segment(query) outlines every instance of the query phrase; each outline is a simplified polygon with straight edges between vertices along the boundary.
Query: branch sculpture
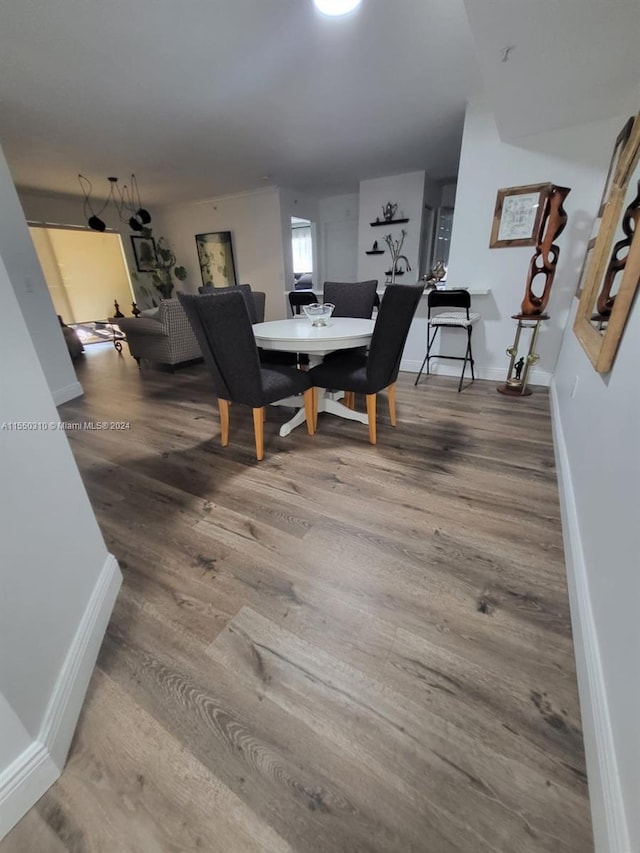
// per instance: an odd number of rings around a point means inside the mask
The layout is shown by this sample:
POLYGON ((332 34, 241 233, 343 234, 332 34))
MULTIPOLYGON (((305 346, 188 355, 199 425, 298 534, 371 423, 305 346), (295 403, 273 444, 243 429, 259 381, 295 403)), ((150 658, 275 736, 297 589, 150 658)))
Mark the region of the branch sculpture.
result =
POLYGON ((404 229, 401 230, 401 238, 394 240, 390 234, 384 236, 384 240, 388 247, 392 262, 391 269, 391 283, 395 283, 395 281, 397 270, 397 262, 403 259, 409 272, 411 268, 407 257, 401 254, 401 250, 407 233, 404 229))

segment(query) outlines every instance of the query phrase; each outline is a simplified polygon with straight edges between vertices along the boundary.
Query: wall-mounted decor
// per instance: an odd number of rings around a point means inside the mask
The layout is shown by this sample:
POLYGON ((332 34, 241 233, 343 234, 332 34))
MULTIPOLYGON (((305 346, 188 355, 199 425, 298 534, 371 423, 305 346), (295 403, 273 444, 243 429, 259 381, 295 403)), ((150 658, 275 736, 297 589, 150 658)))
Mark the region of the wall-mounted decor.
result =
POLYGON ((368 255, 380 254, 384 254, 384 250, 379 249, 378 242, 379 241, 374 241, 371 250, 367 250, 365 253, 368 255))
POLYGON ((384 220, 387 222, 393 221, 399 205, 390 202, 382 206, 384 220))
POLYGON ((196 242, 203 284, 215 287, 224 287, 236 285, 237 281, 233 252, 231 235, 229 231, 195 235, 196 242))
POLYGON ((138 272, 154 272, 157 267, 156 243, 153 237, 135 236, 130 236, 131 242, 138 272))
POLYGON ((536 245, 546 199, 551 188, 550 182, 502 189, 498 189, 490 241, 490 248, 532 246, 536 245))
POLYGON ((609 187, 601 223, 585 274, 584 285, 574 324, 574 331, 598 373, 611 370, 640 279, 640 113, 635 119, 627 141, 620 146, 620 134, 614 146, 614 172, 607 180, 609 187))

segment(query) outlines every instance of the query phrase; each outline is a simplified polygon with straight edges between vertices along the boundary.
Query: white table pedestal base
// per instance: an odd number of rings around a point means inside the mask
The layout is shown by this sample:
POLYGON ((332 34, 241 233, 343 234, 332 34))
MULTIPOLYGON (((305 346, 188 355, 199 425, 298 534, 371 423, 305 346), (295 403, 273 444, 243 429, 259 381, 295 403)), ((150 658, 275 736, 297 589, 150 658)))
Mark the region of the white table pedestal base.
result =
MULTIPOLYGON (((323 389, 318 389, 318 413, 327 412, 340 417, 356 421, 368 426, 368 417, 366 413, 360 413, 348 408, 338 401, 344 396, 344 391, 330 392, 323 389)), ((305 423, 305 414, 302 397, 288 397, 270 404, 276 406, 298 407, 298 410, 295 415, 281 426, 279 433, 282 438, 289 435, 293 429, 305 423)))
MULTIPOLYGON (((334 318, 324 327, 312 327, 307 320, 295 319, 268 322, 254 325, 254 332, 258 346, 279 351, 305 353, 309 356, 309 369, 319 365, 328 353, 367 346, 371 339, 375 324, 373 320, 358 318, 334 318)), ((368 425, 368 415, 350 409, 338 401, 344 396, 344 390, 328 391, 318 388, 318 413, 326 412, 347 419, 368 425)), ((305 422, 305 415, 302 394, 278 400, 270 404, 276 406, 287 406, 299 410, 280 429, 280 436, 285 437, 294 429, 305 422)))

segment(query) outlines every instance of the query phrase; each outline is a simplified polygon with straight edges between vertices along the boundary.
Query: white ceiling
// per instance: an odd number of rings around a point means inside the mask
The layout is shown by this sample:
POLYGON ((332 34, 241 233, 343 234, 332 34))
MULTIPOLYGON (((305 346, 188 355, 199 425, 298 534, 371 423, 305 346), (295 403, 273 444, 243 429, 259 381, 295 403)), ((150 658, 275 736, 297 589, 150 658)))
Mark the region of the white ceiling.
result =
POLYGON ((77 172, 86 173, 101 190, 110 174, 125 180, 135 171, 145 203, 200 198, 273 184, 325 194, 356 188, 361 179, 426 168, 435 179, 456 174, 465 104, 468 96, 479 88, 477 65, 462 0, 363 0, 360 10, 345 19, 328 19, 316 13, 311 0, 134 0, 2 0, 0 7, 0 72, 1 142, 18 186, 78 194, 77 172))
POLYGON ((464 0, 486 89, 489 94, 501 135, 504 139, 513 139, 543 131, 565 127, 628 112, 630 103, 640 102, 640 0, 464 0), (509 45, 512 49, 506 62, 501 61, 502 50, 509 45))
POLYGON ((363 0, 360 10, 343 20, 318 16, 309 0, 0 0, 0 139, 17 185, 64 193, 78 193, 77 172, 90 176, 98 193, 106 191, 108 174, 125 182, 132 171, 138 176, 144 204, 188 200, 277 184, 324 195, 356 189, 361 179, 425 169, 436 179, 456 174, 466 99, 484 88, 492 103, 502 135, 509 138, 625 112, 630 87, 639 84, 640 0, 363 0), (507 63, 499 61, 502 48, 514 45, 507 63))

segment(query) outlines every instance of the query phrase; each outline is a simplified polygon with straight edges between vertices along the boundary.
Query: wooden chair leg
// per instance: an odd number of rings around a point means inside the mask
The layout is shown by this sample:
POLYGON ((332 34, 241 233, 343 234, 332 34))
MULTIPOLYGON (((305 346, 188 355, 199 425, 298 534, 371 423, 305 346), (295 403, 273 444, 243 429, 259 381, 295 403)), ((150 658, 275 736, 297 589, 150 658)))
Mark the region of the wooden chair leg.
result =
POLYGON ((253 408, 254 429, 256 453, 257 460, 260 461, 264 458, 264 435, 265 407, 253 408))
POLYGON ((314 386, 312 389, 313 410, 314 434, 317 432, 318 418, 318 388, 314 386))
POLYGON ((221 426, 221 443, 224 448, 228 445, 229 437, 229 401, 219 398, 218 399, 218 404, 221 426))
POLYGON ((351 391, 346 391, 344 398, 344 405, 350 409, 355 409, 355 392, 351 391))
POLYGON ((396 417, 396 384, 394 383, 388 387, 388 401, 390 421, 391 425, 395 427, 397 422, 396 417))
POLYGON ((375 445, 377 442, 376 425, 376 394, 366 394, 366 406, 368 418, 369 434, 370 444, 375 445))
POLYGON ((315 434, 316 408, 314 397, 315 388, 310 388, 305 391, 303 396, 304 400, 305 416, 308 434, 313 435, 315 434))

